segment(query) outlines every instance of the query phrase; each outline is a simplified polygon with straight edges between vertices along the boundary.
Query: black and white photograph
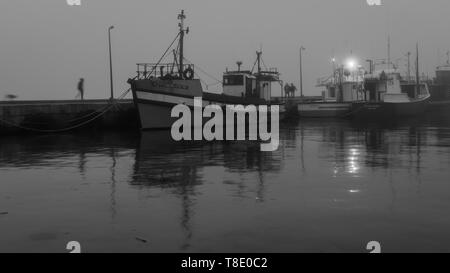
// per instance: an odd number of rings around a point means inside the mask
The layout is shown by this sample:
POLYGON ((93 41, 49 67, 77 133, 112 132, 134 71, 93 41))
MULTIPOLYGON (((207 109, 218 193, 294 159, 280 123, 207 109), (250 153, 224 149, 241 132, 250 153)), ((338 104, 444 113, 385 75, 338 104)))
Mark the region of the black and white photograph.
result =
POLYGON ((148 254, 149 260, 161 261, 158 255, 171 255, 171 268, 161 272, 235 272, 240 269, 261 272, 278 268, 271 255, 357 253, 367 255, 389 253, 450 253, 450 1, 446 0, 147 0, 0 0, 0 253, 53 253, 68 254, 117 253, 148 254))

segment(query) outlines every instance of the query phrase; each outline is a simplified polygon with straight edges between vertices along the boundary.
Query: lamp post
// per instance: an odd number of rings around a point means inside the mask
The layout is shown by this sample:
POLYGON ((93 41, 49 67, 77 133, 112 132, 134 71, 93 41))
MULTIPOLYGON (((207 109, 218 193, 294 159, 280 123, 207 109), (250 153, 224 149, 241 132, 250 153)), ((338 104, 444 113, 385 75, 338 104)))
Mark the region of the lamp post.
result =
POLYGON ((369 59, 365 61, 369 63, 369 71, 371 75, 374 71, 374 61, 370 59, 369 59))
POLYGON ((408 65, 407 63, 408 68, 407 66, 408 71, 407 76, 408 74, 408 82, 412 81, 411 80, 411 61, 410 63, 411 52, 408 52, 406 55, 408 59, 408 65))
POLYGON ((110 96, 110 100, 112 100, 114 99, 114 95, 113 78, 112 60, 111 39, 111 30, 114 29, 114 26, 110 26, 108 30, 109 49, 109 53, 110 69, 110 92, 111 92, 110 96))
POLYGON ((300 48, 300 96, 303 97, 303 81, 302 64, 302 51, 306 50, 302 45, 300 48))

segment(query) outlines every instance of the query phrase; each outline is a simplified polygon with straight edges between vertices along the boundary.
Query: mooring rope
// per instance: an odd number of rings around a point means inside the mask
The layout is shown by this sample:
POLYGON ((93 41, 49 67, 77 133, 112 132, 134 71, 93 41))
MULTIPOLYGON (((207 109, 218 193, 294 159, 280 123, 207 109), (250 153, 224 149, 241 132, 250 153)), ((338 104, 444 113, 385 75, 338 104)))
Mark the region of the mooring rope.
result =
MULTIPOLYGON (((0 118, 0 122, 4 123, 13 127, 15 127, 23 130, 36 132, 43 133, 57 133, 70 131, 79 128, 92 122, 103 116, 105 114, 131 91, 131 88, 130 88, 122 94, 119 98, 115 100, 110 102, 107 106, 94 117, 88 120, 72 126, 60 129, 44 129, 34 128, 23 126, 0 118)), ((86 117, 90 116, 91 115, 87 115, 86 117)))
MULTIPOLYGON (((87 118, 95 115, 101 112, 106 109, 109 105, 109 104, 105 106, 98 110, 96 110, 87 114, 83 116, 63 121, 64 123, 65 124, 72 123, 77 121, 86 119, 87 118)), ((27 124, 34 125, 49 125, 52 123, 50 122, 27 122, 27 124)))

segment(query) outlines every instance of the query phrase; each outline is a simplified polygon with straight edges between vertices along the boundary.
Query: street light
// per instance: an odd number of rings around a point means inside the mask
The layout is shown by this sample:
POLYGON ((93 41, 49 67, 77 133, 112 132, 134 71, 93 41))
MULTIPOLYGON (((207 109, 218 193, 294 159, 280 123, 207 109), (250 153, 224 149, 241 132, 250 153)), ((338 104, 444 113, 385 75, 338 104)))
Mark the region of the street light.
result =
POLYGON ((346 62, 346 68, 350 70, 351 71, 357 70, 356 69, 358 65, 356 60, 354 59, 348 59, 346 62))
POLYGON ((303 81, 302 64, 302 51, 306 50, 307 49, 302 46, 300 48, 300 96, 303 97, 303 81))
POLYGON ((109 49, 109 53, 110 67, 110 92, 111 92, 110 96, 110 100, 113 100, 114 98, 113 80, 113 75, 112 62, 112 58, 111 41, 111 30, 114 29, 114 26, 110 26, 108 30, 109 49))

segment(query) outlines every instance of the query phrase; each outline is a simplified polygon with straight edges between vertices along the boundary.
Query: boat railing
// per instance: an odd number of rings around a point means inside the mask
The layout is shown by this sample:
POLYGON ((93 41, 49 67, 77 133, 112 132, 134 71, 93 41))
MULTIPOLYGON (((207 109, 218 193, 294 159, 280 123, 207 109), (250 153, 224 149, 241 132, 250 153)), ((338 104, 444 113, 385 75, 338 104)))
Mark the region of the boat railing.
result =
POLYGON ((274 67, 270 67, 272 68, 269 68, 268 72, 270 73, 274 73, 279 74, 278 69, 274 67))
MULTIPOLYGON (((412 77, 405 76, 401 78, 402 83, 409 84, 416 84, 416 77, 410 76, 412 77)), ((429 82, 432 80, 427 76, 420 76, 419 79, 420 82, 429 82)))
POLYGON ((325 86, 332 85, 336 83, 335 79, 333 75, 325 77, 324 77, 317 79, 317 81, 316 86, 319 87, 325 86))
POLYGON ((255 76, 261 80, 275 82, 279 82, 280 80, 280 74, 276 68, 271 68, 268 70, 263 70, 259 72, 255 73, 255 76))
POLYGON ((137 79, 162 78, 171 78, 175 79, 179 78, 183 78, 183 72, 190 70, 194 73, 194 64, 183 64, 182 71, 180 74, 180 66, 174 63, 166 63, 162 64, 150 63, 137 63, 137 79))
POLYGON ((326 77, 317 79, 316 86, 317 87, 322 87, 335 86, 340 84, 351 83, 361 84, 363 83, 363 79, 362 78, 342 77, 341 81, 338 79, 332 76, 326 78, 324 78, 326 77))

